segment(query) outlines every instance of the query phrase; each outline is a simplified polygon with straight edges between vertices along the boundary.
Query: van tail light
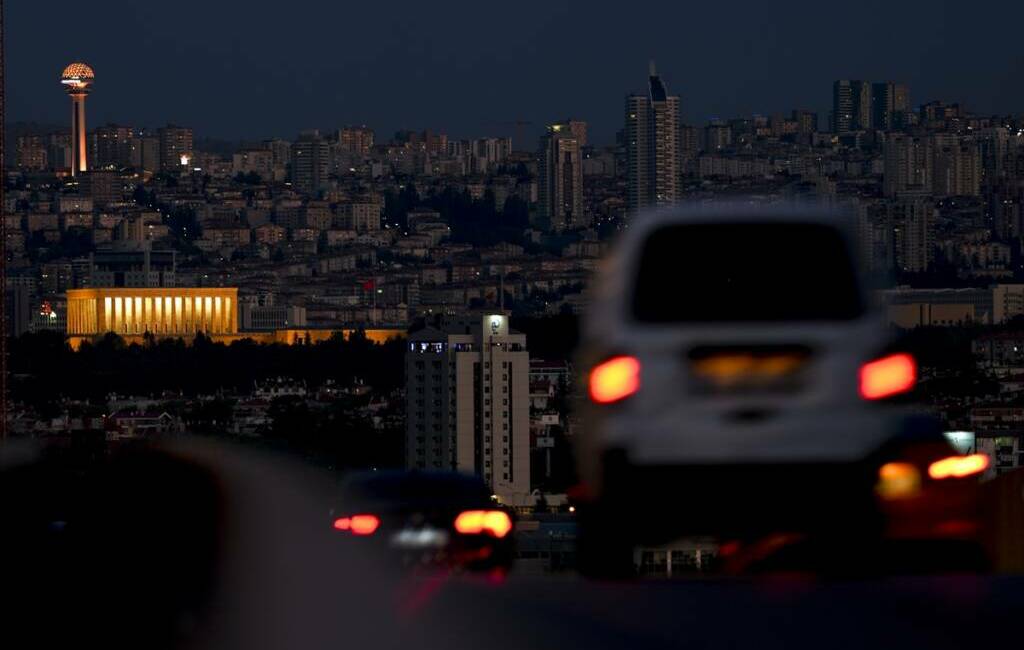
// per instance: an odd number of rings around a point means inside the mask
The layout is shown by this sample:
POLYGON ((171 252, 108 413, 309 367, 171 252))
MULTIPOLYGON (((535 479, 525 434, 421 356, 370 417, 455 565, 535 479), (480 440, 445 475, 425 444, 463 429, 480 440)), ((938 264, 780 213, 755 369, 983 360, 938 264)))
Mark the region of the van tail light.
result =
POLYGON ((459 534, 487 534, 500 539, 505 537, 512 530, 512 520, 506 512, 498 510, 473 510, 461 512, 455 519, 454 526, 459 534))
POLYGON ((359 536, 365 536, 373 534, 380 527, 380 520, 377 516, 370 514, 360 514, 349 517, 343 517, 335 520, 333 526, 337 530, 346 531, 359 536))
POLYGON ((990 460, 987 454, 972 454, 964 456, 953 456, 931 463, 928 468, 928 474, 930 478, 938 480, 949 478, 963 478, 983 472, 990 466, 990 460))
POLYGON ((589 376, 588 387, 591 400, 598 404, 608 404, 620 401, 636 393, 640 387, 640 361, 633 356, 618 356, 605 361, 593 368, 589 376))
POLYGON ((909 354, 902 353, 888 356, 868 363, 862 366, 860 370, 859 383, 860 394, 864 399, 875 400, 910 391, 915 386, 917 379, 917 365, 914 357, 909 354))

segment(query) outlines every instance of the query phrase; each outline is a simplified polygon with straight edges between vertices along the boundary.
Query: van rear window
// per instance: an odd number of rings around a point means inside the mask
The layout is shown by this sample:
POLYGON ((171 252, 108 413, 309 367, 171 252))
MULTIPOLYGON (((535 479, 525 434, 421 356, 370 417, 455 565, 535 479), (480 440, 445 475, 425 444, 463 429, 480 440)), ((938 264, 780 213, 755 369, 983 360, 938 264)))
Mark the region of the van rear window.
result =
POLYGON ((697 224, 673 225, 654 231, 644 244, 633 291, 632 310, 635 321, 651 323, 851 320, 863 314, 864 304, 854 264, 844 238, 835 228, 820 224, 760 223, 697 224))

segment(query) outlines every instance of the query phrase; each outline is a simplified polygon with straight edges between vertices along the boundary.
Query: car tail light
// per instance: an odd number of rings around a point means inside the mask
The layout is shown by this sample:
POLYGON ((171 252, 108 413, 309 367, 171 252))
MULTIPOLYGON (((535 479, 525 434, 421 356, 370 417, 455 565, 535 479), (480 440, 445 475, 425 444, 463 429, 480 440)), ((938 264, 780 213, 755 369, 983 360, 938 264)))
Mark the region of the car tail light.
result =
POLYGON ((860 393, 863 398, 871 400, 880 399, 911 390, 915 385, 917 378, 917 367, 915 359, 909 354, 902 353, 888 356, 878 360, 870 362, 862 366, 860 370, 860 393))
POLYGON ((619 356, 608 360, 596 366, 591 372, 589 378, 589 393, 593 402, 600 404, 607 404, 617 402, 637 392, 640 386, 640 361, 634 357, 628 356, 619 356))
POLYGON ((373 534, 380 527, 380 520, 377 516, 370 514, 362 514, 349 517, 344 517, 336 519, 333 525, 336 530, 348 531, 355 535, 365 536, 373 534))
POLYGON ((875 488, 878 495, 885 499, 890 500, 909 498, 920 494, 921 476, 919 471, 913 464, 904 462, 890 462, 880 466, 878 474, 878 481, 875 488))
POLYGON ((504 538, 512 530, 512 521, 508 514, 499 510, 473 510, 460 513, 456 518, 454 524, 456 531, 462 534, 480 534, 485 533, 497 538, 504 538))
POLYGON ((948 457, 930 464, 928 470, 929 477, 938 480, 949 478, 962 478, 983 472, 989 467, 990 459, 986 454, 970 454, 972 455, 948 457))

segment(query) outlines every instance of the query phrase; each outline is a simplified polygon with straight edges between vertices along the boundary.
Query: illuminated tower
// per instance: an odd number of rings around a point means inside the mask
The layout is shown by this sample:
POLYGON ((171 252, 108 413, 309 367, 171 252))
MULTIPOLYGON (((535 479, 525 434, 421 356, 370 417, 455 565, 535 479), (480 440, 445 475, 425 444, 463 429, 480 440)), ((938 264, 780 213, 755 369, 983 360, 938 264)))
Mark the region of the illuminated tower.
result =
POLYGON ((72 156, 71 175, 76 175, 87 170, 87 158, 85 108, 85 100, 95 79, 93 70, 87 65, 77 61, 67 66, 62 73, 61 82, 72 100, 73 113, 72 118, 72 156))

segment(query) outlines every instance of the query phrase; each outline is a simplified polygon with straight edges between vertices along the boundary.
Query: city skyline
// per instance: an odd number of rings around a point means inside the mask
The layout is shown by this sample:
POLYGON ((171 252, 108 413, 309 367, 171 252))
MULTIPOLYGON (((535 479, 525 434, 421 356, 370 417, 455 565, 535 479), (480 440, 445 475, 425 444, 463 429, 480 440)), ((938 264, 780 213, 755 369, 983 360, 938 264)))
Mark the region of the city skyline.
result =
POLYGON ((190 22, 192 3, 183 2, 173 16, 115 1, 53 28, 53 38, 30 40, 20 26, 46 19, 41 7, 17 6, 10 8, 9 79, 12 121, 64 122, 50 79, 70 60, 87 60, 104 74, 104 92, 91 103, 91 123, 186 124, 211 137, 241 140, 290 135, 307 128, 366 123, 384 134, 403 127, 428 128, 458 136, 513 133, 512 121, 531 121, 529 142, 533 142, 554 115, 575 115, 589 122, 594 143, 609 144, 620 126, 621 97, 640 88, 636 80, 649 58, 655 59, 673 91, 680 96, 683 122, 700 124, 716 116, 786 113, 795 108, 814 109, 824 117, 830 104, 829 85, 839 78, 897 79, 911 87, 915 104, 938 99, 964 103, 978 112, 1014 113, 1024 94, 1014 81, 1023 63, 1001 31, 1011 28, 1016 7, 999 7, 1002 21, 986 25, 986 38, 971 37, 971 25, 988 12, 951 18, 944 3, 925 16, 905 7, 887 7, 887 23, 873 25, 870 10, 837 23, 815 13, 763 31, 764 10, 752 5, 729 25, 739 46, 723 49, 711 30, 692 29, 709 9, 694 8, 680 21, 682 10, 665 8, 640 36, 622 36, 654 10, 640 6, 618 18, 599 8, 573 14, 578 29, 561 45, 551 32, 572 8, 564 5, 502 17, 479 9, 424 15, 415 7, 402 8, 393 19, 370 7, 346 8, 344 16, 326 4, 299 1, 291 12, 274 13, 284 31, 303 24, 308 42, 275 32, 275 48, 266 48, 251 22, 266 30, 266 6, 259 3, 243 14, 222 7, 206 7, 203 24, 190 22), (445 39, 431 35, 430 24, 452 27, 497 21, 514 40, 482 38, 445 39), (137 93, 137 83, 155 70, 173 70, 180 93, 157 96, 137 93), (105 30, 114 11, 121 27, 116 35, 105 30), (601 38, 625 39, 614 48, 600 47, 601 38), (852 48, 868 34, 878 47, 852 48), (907 22, 915 28, 895 33, 887 28, 907 22), (248 110, 252 99, 267 107, 265 111, 248 110), (809 20, 826 29, 800 30, 809 20), (370 25, 365 31, 343 28, 354 23, 370 25))

